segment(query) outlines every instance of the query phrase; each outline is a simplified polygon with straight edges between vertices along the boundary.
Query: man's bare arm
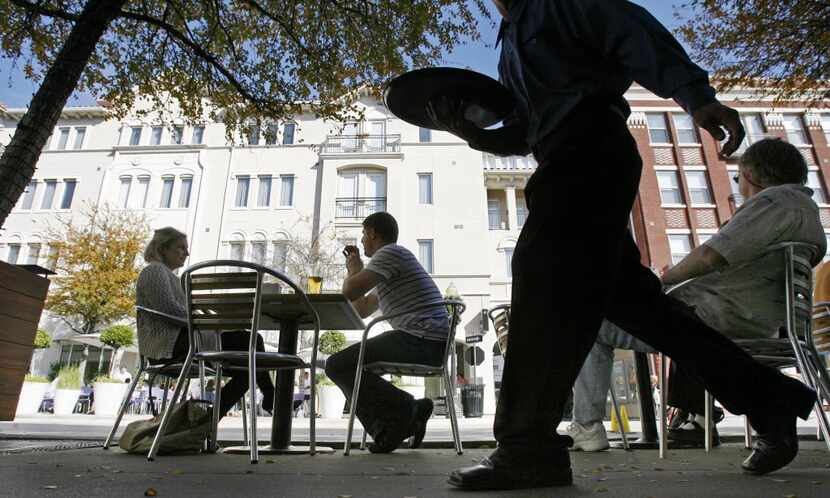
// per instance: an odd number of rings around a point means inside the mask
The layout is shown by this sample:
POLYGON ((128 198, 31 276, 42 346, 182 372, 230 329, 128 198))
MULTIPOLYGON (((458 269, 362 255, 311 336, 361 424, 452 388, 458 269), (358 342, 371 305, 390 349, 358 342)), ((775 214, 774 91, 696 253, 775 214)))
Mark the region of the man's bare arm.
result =
POLYGON ((699 246, 692 251, 678 263, 664 273, 661 279, 664 285, 675 285, 690 279, 702 276, 719 270, 728 264, 720 253, 704 244, 699 246))

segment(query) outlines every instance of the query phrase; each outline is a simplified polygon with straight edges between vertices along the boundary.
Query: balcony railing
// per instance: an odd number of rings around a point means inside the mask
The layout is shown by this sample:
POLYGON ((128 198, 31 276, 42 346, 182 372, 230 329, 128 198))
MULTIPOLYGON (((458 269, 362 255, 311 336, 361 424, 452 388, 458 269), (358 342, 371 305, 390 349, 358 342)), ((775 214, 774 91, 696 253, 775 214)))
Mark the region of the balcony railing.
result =
MULTIPOLYGON (((525 223, 527 218, 528 212, 526 209, 522 208, 518 208, 517 211, 517 229, 521 229, 525 223)), ((519 201, 524 203, 524 200, 519 201)))
POLYGON ((536 169, 537 163, 532 156, 516 156, 502 157, 487 153, 482 153, 484 171, 506 171, 531 172, 536 169))
POLYGON ((506 211, 490 209, 488 210, 489 230, 508 230, 508 215, 506 211))
POLYGON ((393 135, 334 135, 328 136, 322 146, 322 153, 372 153, 399 152, 401 138, 399 134, 393 135))
POLYGON ((336 218, 357 218, 362 219, 374 213, 386 210, 386 197, 373 197, 371 198, 366 197, 362 198, 336 198, 336 218))

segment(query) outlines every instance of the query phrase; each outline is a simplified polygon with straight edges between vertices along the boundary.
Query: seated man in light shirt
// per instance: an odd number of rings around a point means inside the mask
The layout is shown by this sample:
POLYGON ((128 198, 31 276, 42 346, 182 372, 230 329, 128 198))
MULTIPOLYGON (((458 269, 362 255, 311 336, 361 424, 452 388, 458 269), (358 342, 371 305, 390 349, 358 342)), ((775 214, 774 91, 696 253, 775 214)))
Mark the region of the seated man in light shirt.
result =
MULTIPOLYGON (((365 269, 357 247, 349 246, 344 250, 348 274, 343 285, 343 293, 354 305, 362 318, 367 317, 379 309, 382 314, 395 314, 421 305, 442 302, 442 296, 433 280, 410 251, 397 243, 398 233, 397 221, 387 212, 377 212, 367 217, 363 222, 362 244, 366 255, 371 258, 365 269)), ((432 413, 433 403, 428 399, 415 400, 412 396, 375 374, 363 373, 356 415, 374 441, 368 448, 374 453, 385 453, 393 451, 409 436, 413 436, 412 447, 417 448, 423 440, 427 422, 432 413)), ((366 340, 364 363, 382 361, 439 365, 443 362, 449 326, 448 312, 444 306, 437 306, 433 308, 391 319, 390 323, 393 329, 366 340)), ((337 384, 348 398, 352 393, 360 346, 359 342, 327 358, 325 371, 328 377, 337 384)))
MULTIPOLYGON (((673 286, 695 278, 671 293, 688 305, 690 311, 711 327, 734 339, 747 339, 776 337, 785 320, 784 269, 780 252, 770 252, 771 247, 780 242, 805 242, 818 247, 813 264, 820 262, 826 250, 826 241, 817 206, 812 199, 812 190, 804 186, 807 179, 807 164, 796 147, 778 139, 764 139, 749 147, 741 157, 738 174, 734 178, 745 201, 729 222, 712 237, 663 274, 662 281, 666 286, 673 286)), ((609 447, 602 421, 605 414, 606 398, 611 382, 614 349, 628 349, 640 352, 655 352, 649 345, 633 337, 609 321, 604 321, 597 339, 574 385, 574 416, 568 432, 574 440, 574 450, 599 451, 609 447)), ((679 364, 672 362, 667 403, 686 415, 668 432, 669 440, 689 445, 703 445, 704 385, 697 379, 687 374, 679 364)), ((718 443, 717 431, 712 438, 718 443)))

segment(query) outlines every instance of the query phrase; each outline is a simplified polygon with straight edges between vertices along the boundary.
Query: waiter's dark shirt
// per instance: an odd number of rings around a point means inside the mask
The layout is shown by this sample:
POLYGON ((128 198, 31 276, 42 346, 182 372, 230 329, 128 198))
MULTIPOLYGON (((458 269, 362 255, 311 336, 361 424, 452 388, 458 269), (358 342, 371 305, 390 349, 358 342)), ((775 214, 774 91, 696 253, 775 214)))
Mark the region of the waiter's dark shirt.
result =
POLYGON ((634 80, 661 97, 675 99, 688 113, 715 100, 715 91, 709 84, 707 73, 692 62, 676 39, 646 10, 625 0, 512 0, 507 17, 502 23, 498 36, 502 45, 499 67, 500 80, 512 91, 517 107, 516 118, 528 126, 527 143, 532 148, 557 128, 566 116, 586 98, 597 97, 612 100, 627 118, 630 110, 622 96, 634 80))

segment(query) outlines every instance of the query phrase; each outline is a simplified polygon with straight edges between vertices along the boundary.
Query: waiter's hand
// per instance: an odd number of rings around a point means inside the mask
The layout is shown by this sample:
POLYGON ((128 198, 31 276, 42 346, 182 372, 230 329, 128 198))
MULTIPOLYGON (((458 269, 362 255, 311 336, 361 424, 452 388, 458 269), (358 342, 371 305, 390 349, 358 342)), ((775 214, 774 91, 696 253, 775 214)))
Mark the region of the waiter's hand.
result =
POLYGON ((723 129, 725 128, 728 133, 728 140, 723 146, 720 153, 722 159, 729 156, 739 148, 745 137, 745 132, 739 116, 738 112, 716 101, 705 105, 696 110, 692 115, 693 119, 697 125, 704 129, 717 140, 721 141, 727 138, 723 129))
POLYGON ((463 99, 456 99, 445 96, 439 96, 429 101, 426 110, 427 114, 434 123, 462 139, 468 142, 475 142, 480 133, 481 129, 464 116, 464 112, 466 107, 463 99))
POLYGON ((344 247, 343 254, 346 259, 346 263, 347 271, 350 276, 360 272, 364 268, 359 249, 353 245, 349 245, 344 247))

